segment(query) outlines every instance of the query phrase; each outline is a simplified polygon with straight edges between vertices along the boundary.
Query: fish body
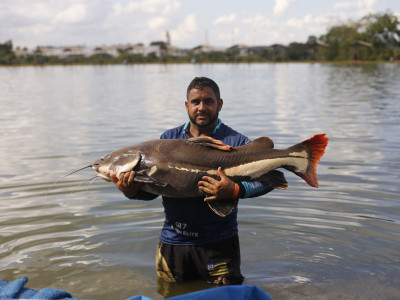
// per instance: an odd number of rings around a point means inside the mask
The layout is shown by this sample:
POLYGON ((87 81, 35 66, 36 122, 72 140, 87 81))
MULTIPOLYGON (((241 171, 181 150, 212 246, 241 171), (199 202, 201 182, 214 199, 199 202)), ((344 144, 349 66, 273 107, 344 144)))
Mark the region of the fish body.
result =
MULTIPOLYGON (((187 198, 204 196, 203 192, 198 189, 198 183, 204 175, 217 178, 217 168, 221 167, 226 175, 235 182, 254 180, 269 184, 272 188, 286 189, 288 184, 282 172, 275 170, 280 167, 292 172, 301 177, 311 186, 318 187, 316 167, 326 148, 328 139, 324 134, 318 134, 307 140, 286 149, 275 149, 272 140, 266 137, 261 137, 246 145, 237 147, 231 147, 209 137, 194 138, 186 140, 154 140, 121 149, 110 153, 95 161, 92 166, 101 178, 111 182, 110 171, 117 173, 117 178, 122 172, 135 171, 134 181, 142 182, 141 189, 154 194, 177 198, 187 198)), ((216 200, 208 202, 211 209, 219 215, 224 216, 230 213, 237 204, 230 201, 223 201, 216 200)))

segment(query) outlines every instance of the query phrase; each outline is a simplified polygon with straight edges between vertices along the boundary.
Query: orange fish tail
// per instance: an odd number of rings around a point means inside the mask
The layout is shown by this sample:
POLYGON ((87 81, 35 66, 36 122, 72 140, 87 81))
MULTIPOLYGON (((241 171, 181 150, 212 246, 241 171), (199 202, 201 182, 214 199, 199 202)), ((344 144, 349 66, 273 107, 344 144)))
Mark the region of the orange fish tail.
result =
POLYGON ((318 134, 300 143, 302 145, 306 146, 309 150, 310 155, 309 160, 309 165, 305 174, 297 174, 302 178, 311 186, 318 187, 318 180, 316 168, 321 158, 324 154, 328 143, 329 138, 324 134, 318 134))

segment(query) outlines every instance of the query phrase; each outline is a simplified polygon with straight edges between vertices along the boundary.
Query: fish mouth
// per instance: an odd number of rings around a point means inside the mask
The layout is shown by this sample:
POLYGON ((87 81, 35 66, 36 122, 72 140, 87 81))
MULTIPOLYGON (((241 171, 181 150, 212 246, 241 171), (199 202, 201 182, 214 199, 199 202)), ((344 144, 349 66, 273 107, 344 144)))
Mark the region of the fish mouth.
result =
POLYGON ((97 176, 102 179, 106 181, 111 182, 112 181, 110 177, 101 173, 100 174, 99 172, 97 176))
POLYGON ((105 172, 104 168, 102 168, 101 164, 94 162, 90 167, 96 171, 97 173, 97 177, 98 177, 106 181, 110 182, 112 181, 110 176, 109 173, 105 172))

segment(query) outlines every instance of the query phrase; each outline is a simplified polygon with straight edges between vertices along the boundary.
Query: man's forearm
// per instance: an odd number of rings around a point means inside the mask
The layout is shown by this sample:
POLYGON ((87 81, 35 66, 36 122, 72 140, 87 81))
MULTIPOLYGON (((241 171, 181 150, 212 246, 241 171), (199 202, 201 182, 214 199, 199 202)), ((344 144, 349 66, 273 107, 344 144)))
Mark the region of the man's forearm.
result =
POLYGON ((260 196, 268 193, 274 189, 270 186, 271 185, 260 183, 262 182, 254 181, 244 181, 238 183, 240 187, 240 191, 239 198, 252 198, 260 196))

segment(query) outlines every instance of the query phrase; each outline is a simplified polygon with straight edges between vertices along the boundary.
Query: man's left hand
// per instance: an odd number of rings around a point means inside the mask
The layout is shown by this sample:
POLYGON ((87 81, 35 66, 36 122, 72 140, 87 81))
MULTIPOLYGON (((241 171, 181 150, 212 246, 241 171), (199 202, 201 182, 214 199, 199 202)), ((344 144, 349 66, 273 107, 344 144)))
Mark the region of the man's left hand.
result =
POLYGON ((198 182, 199 189, 204 192, 209 196, 204 199, 204 201, 222 200, 233 199, 235 188, 235 183, 226 176, 221 167, 219 167, 217 171, 217 175, 219 176, 219 180, 208 176, 203 176, 201 181, 198 182))

